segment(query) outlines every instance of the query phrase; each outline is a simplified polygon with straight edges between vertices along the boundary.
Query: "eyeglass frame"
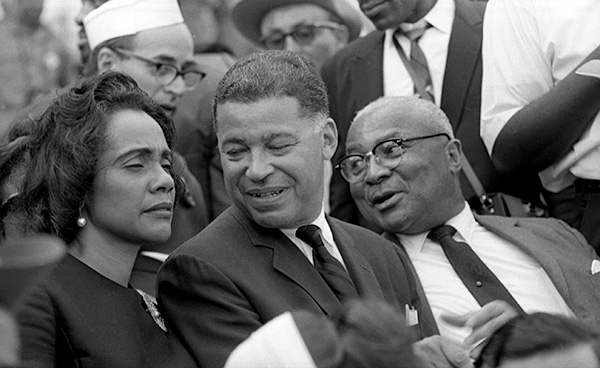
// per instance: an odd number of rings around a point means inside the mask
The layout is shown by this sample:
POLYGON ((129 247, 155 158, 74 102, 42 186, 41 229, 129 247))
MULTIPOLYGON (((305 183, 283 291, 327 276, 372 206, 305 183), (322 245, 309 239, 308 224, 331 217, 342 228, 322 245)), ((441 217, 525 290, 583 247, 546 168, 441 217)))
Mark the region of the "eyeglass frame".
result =
POLYGON ((447 133, 437 133, 435 134, 423 136, 407 138, 393 138, 387 139, 376 144, 373 149, 364 154, 354 154, 348 155, 339 160, 334 167, 334 169, 338 169, 343 177, 348 183, 353 184, 363 181, 366 176, 369 161, 368 156, 373 155, 377 164, 391 170, 399 166, 402 162, 404 155, 404 153, 402 145, 407 142, 427 139, 436 137, 443 136, 450 140, 453 138, 447 133), (387 165, 382 162, 380 157, 376 155, 375 151, 381 146, 390 142, 394 142, 400 150, 399 158, 397 164, 395 161, 393 165, 387 165), (343 170, 342 165, 347 159, 353 157, 360 157, 365 164, 365 169, 361 175, 357 176, 355 180, 349 180, 343 170))
POLYGON ((178 66, 172 63, 155 61, 139 55, 130 50, 122 48, 115 48, 112 50, 123 55, 137 59, 147 63, 148 64, 153 65, 157 74, 157 78, 161 78, 158 72, 161 68, 166 67, 172 67, 176 72, 173 77, 169 82, 163 82, 163 85, 167 86, 174 82, 177 78, 177 77, 181 76, 187 88, 192 88, 196 86, 200 81, 206 77, 206 73, 197 69, 189 70, 185 71, 181 70, 178 66), (199 74, 200 78, 196 82, 191 85, 186 84, 185 74, 192 73, 199 74))
POLYGON ((331 21, 316 21, 310 24, 305 24, 303 23, 296 26, 292 31, 288 32, 278 32, 273 34, 269 36, 261 37, 260 42, 263 46, 269 49, 276 50, 283 50, 287 37, 291 36, 297 44, 304 46, 309 45, 315 39, 316 35, 315 30, 318 29, 323 28, 335 30, 339 30, 341 28, 342 24, 331 21), (311 35, 310 39, 306 41, 302 41, 297 38, 297 33, 301 28, 305 28, 310 29, 311 35), (269 39, 276 35, 280 36, 282 43, 282 48, 277 48, 268 46, 269 39))

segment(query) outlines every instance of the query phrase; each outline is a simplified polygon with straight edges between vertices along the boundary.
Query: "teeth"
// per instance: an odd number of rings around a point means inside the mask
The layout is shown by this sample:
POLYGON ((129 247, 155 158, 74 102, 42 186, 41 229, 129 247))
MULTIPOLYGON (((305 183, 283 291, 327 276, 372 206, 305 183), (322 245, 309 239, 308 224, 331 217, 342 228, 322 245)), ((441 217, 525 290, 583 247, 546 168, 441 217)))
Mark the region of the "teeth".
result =
POLYGON ((254 193, 251 195, 258 198, 265 198, 277 196, 283 192, 283 189, 280 190, 268 192, 254 193))

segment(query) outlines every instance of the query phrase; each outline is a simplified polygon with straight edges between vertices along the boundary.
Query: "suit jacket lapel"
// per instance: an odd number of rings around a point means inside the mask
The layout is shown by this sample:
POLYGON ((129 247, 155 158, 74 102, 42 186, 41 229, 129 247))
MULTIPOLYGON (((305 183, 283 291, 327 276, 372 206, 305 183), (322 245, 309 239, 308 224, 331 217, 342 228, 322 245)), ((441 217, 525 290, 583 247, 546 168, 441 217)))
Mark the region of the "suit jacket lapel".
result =
POLYGON ((365 47, 360 54, 355 54, 349 63, 349 69, 352 80, 352 84, 357 92, 356 95, 356 105, 357 111, 383 95, 383 46, 385 33, 380 31, 376 31, 372 34, 365 37, 373 38, 370 47, 365 47))
POLYGON ((278 229, 265 228, 255 223, 251 220, 235 206, 231 214, 239 221, 246 230, 254 246, 265 247, 272 249, 273 253, 272 264, 275 269, 284 275, 308 293, 327 315, 333 314, 341 305, 338 299, 302 252, 278 229))
POLYGON ((374 296, 379 298, 383 298, 383 292, 372 268, 368 262, 356 249, 354 239, 340 226, 334 222, 327 216, 327 219, 333 233, 335 242, 343 258, 349 274, 357 289, 358 293, 361 297, 365 297, 374 296))
POLYGON ((456 8, 455 15, 448 47, 448 51, 443 83, 441 103, 441 108, 447 115, 456 132, 459 126, 462 115, 462 110, 473 75, 481 56, 482 30, 482 21, 470 4, 465 4, 460 0, 455 0, 456 8))
POLYGON ((511 242, 517 246, 522 250, 537 260, 546 272, 565 301, 571 300, 571 298, 563 272, 557 260, 546 251, 544 245, 540 243, 534 234, 520 226, 518 218, 510 218, 506 217, 500 220, 493 217, 475 215, 476 220, 482 225, 494 233, 511 242))
POLYGON ((439 334, 439 330, 432 312, 422 285, 414 267, 408 255, 402 245, 394 234, 386 232, 382 235, 398 246, 398 252, 403 263, 406 269, 406 272, 409 278, 412 295, 417 297, 413 300, 413 305, 419 312, 419 328, 423 337, 439 334))

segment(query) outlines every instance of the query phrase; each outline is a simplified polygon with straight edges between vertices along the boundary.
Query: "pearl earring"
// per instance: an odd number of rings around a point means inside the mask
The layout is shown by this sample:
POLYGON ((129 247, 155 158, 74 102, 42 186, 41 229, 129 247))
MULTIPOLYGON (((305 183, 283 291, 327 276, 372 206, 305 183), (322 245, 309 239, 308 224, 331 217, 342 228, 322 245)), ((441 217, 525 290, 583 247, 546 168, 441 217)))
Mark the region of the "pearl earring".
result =
POLYGON ((82 216, 79 216, 77 220, 77 224, 80 228, 84 227, 87 223, 86 219, 82 216))

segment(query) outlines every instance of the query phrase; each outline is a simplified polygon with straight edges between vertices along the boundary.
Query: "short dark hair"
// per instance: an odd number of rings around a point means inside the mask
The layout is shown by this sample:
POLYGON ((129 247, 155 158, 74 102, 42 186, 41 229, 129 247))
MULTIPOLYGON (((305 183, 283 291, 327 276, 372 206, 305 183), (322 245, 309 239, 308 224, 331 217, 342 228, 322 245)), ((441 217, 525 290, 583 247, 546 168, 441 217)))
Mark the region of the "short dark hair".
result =
POLYGON ((492 335, 475 363, 475 367, 498 367, 505 359, 524 358, 541 353, 570 348, 583 344, 591 344, 600 337, 600 333, 592 329, 575 319, 560 315, 539 312, 517 317, 507 323, 492 335))
POLYGON ((300 106, 300 111, 303 117, 329 117, 328 99, 325 84, 318 73, 306 58, 295 52, 276 50, 266 50, 253 53, 237 61, 227 72, 219 83, 213 103, 213 123, 216 132, 218 130, 217 117, 217 106, 229 102, 250 103, 269 98, 295 97, 298 101, 300 106))
MULTIPOLYGON (((80 86, 73 88, 56 98, 40 118, 32 122, 29 133, 27 170, 22 180, 21 189, 14 206, 20 213, 21 223, 19 227, 23 232, 39 232, 52 234, 61 238, 68 244, 72 242, 79 230, 76 222, 85 201, 91 190, 96 175, 98 159, 106 149, 107 127, 110 117, 120 111, 130 109, 144 112, 159 124, 170 149, 174 145, 175 129, 172 121, 158 105, 144 92, 140 89, 132 78, 121 73, 108 71, 96 77, 83 80, 80 86)), ((176 173, 171 172, 178 192, 182 189, 182 181, 176 173)))

